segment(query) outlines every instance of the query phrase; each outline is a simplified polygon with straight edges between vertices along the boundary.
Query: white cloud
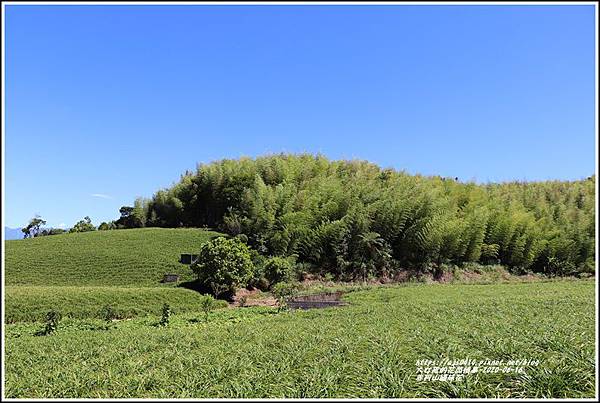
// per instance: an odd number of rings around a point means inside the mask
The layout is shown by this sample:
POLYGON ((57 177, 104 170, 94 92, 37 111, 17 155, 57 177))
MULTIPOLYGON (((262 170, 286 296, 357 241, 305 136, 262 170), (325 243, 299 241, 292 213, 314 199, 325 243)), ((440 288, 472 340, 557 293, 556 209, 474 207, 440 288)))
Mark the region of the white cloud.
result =
POLYGON ((59 226, 57 227, 62 228, 66 227, 66 224, 65 223, 61 223, 57 225, 59 226))
POLYGON ((94 197, 106 199, 112 199, 112 197, 108 195, 105 194, 95 193, 90 195, 93 197, 94 197))

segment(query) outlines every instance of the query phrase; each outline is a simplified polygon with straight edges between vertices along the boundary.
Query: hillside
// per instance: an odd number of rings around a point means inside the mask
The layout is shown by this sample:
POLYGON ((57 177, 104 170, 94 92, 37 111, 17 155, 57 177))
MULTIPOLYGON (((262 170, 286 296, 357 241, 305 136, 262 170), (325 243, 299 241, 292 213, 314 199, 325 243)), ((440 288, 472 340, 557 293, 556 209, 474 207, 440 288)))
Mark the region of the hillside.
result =
POLYGON ((17 285, 44 286, 159 286, 163 275, 168 272, 180 273, 183 279, 190 279, 192 274, 188 267, 177 262, 181 253, 192 253, 198 250, 201 244, 220 233, 198 229, 142 228, 136 229, 63 234, 16 241, 5 241, 5 285, 10 286, 17 285))
POLYGON ((196 173, 188 172, 171 188, 159 190, 149 200, 137 199, 132 209, 136 226, 173 227, 185 226, 218 228, 231 235, 244 234, 252 247, 266 255, 296 256, 304 271, 325 272, 337 278, 352 280, 393 275, 407 268, 443 270, 444 264, 502 264, 517 273, 529 271, 551 275, 591 275, 595 270, 595 176, 573 181, 512 182, 481 184, 436 176, 413 175, 391 169, 385 169, 366 161, 333 161, 322 156, 283 154, 250 159, 224 160, 198 166, 196 173))

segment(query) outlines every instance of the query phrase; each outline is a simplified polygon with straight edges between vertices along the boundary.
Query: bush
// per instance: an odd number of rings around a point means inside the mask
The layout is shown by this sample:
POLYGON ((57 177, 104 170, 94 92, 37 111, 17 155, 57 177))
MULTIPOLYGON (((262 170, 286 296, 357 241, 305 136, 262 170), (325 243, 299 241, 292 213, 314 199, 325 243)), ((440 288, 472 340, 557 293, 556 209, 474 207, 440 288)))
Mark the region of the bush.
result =
POLYGON ((247 244, 249 239, 248 240, 248 236, 244 234, 239 234, 234 237, 242 242, 242 243, 247 244))
POLYGON ((118 316, 117 313, 112 306, 107 304, 107 305, 103 306, 103 307, 100 312, 100 316, 106 323, 106 329, 108 330, 110 326, 111 326, 114 319, 117 319, 118 316))
POLYGON ((210 295, 205 295, 200 302, 200 306, 205 315, 205 322, 208 322, 209 315, 210 311, 214 310, 216 307, 216 303, 214 298, 210 295))
POLYGON ((85 216, 83 220, 81 220, 74 225, 74 226, 68 231, 72 233, 75 232, 84 232, 95 231, 96 227, 93 225, 89 216, 85 216))
POLYGON ((279 306, 278 310, 280 310, 286 306, 286 300, 293 297, 297 294, 298 290, 298 286, 294 283, 284 282, 280 282, 273 286, 272 291, 273 295, 275 296, 278 301, 279 306))
POLYGON ((294 262, 290 260, 292 259, 280 257, 272 257, 266 261, 263 269, 265 277, 269 282, 272 287, 276 283, 288 281, 292 280, 293 276, 294 266, 294 262))
POLYGON ((43 336, 49 335, 53 333, 58 329, 58 325, 62 317, 59 311, 53 310, 51 310, 53 311, 48 312, 46 316, 46 323, 44 329, 35 334, 43 336))
POLYGON ((220 237, 212 240, 202 245, 198 258, 191 267, 200 282, 210 287, 213 291, 214 296, 218 296, 224 293, 229 293, 234 294, 237 287, 246 285, 253 275, 254 267, 251 258, 250 250, 247 245, 236 239, 228 239, 220 237))
POLYGON ((172 314, 170 306, 166 303, 164 303, 162 309, 162 314, 161 319, 159 323, 159 326, 167 326, 169 323, 171 314, 172 314))

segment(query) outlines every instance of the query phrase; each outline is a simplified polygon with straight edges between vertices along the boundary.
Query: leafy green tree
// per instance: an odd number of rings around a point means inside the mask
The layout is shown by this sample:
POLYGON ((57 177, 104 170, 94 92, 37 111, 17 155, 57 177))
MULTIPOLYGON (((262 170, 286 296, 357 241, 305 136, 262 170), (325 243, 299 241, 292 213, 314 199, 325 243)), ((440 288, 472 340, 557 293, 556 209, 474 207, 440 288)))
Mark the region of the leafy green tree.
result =
POLYGON ((72 233, 79 232, 84 232, 95 231, 96 227, 93 225, 89 216, 87 216, 82 220, 79 221, 68 231, 72 233))
POLYGON ((67 230, 60 228, 47 228, 38 233, 36 236, 46 236, 62 234, 67 232, 67 230))
POLYGON ((98 230, 112 230, 117 229, 117 226, 114 221, 109 221, 111 222, 103 222, 98 226, 98 230))
POLYGON ((263 268, 263 272, 266 278, 271 285, 284 281, 289 281, 293 279, 294 262, 293 259, 276 256, 268 259, 265 263, 263 268))
POLYGON ((200 282, 211 287, 215 296, 221 295, 225 293, 234 293, 237 287, 246 285, 253 275, 254 267, 252 262, 250 250, 247 245, 235 238, 229 239, 222 237, 218 237, 202 245, 200 249, 198 258, 191 267, 200 282))
POLYGON ((42 219, 39 215, 36 214, 30 221, 28 225, 20 230, 24 233, 24 238, 30 238, 38 236, 40 234, 40 230, 41 226, 45 225, 46 221, 42 219))
POLYGON ((115 221, 115 225, 119 228, 140 228, 145 226, 147 219, 145 214, 144 209, 143 203, 141 199, 137 199, 134 206, 122 206, 119 210, 121 217, 115 221))

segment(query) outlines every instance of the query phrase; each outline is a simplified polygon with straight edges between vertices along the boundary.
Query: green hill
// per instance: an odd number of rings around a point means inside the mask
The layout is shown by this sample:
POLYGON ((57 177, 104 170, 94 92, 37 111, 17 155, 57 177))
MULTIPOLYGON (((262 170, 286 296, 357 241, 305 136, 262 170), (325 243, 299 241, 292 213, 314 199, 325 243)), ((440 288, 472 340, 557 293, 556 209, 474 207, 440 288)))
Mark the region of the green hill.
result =
POLYGON ((160 280, 165 273, 179 273, 184 281, 193 277, 188 267, 177 262, 181 253, 195 253, 203 242, 221 234, 200 229, 179 229, 145 228, 139 229, 88 232, 57 235, 5 242, 5 285, 74 286, 161 286, 160 280))
POLYGON ((130 317, 148 314, 158 314, 163 303, 169 303, 176 312, 197 311, 200 295, 194 291, 161 283, 162 276, 167 272, 180 274, 182 281, 193 279, 193 274, 189 267, 178 262, 181 253, 195 253, 202 244, 220 233, 198 229, 177 229, 146 228, 140 229, 88 232, 58 235, 5 242, 5 322, 41 320, 50 309, 57 309, 66 317, 79 318, 98 317, 103 306, 110 303, 117 312, 119 317, 130 317))

